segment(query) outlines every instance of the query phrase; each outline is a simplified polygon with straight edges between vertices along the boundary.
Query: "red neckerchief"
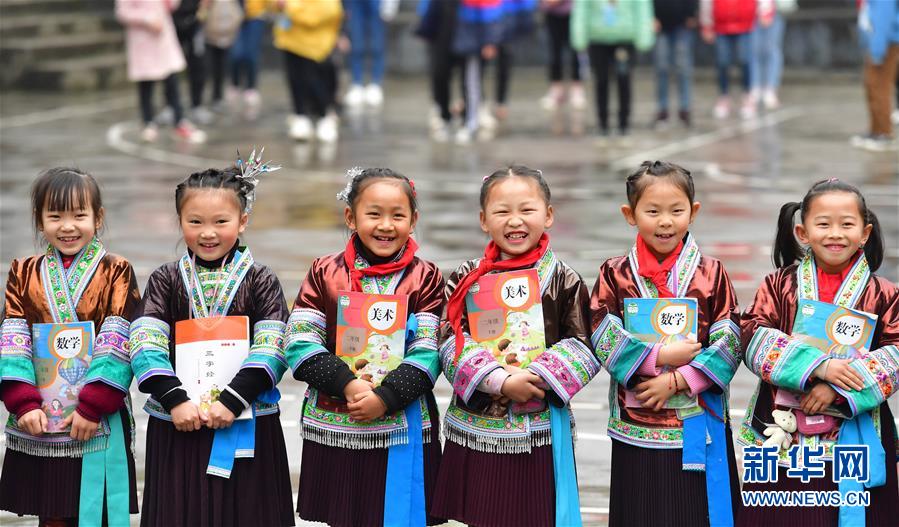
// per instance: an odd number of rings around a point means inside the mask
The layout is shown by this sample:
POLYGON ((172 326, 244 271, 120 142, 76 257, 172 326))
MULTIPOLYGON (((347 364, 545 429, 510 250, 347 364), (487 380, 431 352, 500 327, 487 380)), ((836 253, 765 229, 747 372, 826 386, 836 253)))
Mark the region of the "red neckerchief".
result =
POLYGON ((636 244, 637 249, 638 271, 639 275, 649 279, 657 288, 659 298, 670 298, 675 296, 668 288, 667 283, 668 277, 671 270, 674 266, 683 247, 683 240, 681 240, 676 248, 661 262, 658 261, 642 237, 638 233, 636 244))
POLYGON ((362 291, 361 280, 363 276, 381 276, 393 274, 407 267, 412 261, 418 248, 417 243, 410 237, 407 241, 402 256, 397 260, 375 265, 360 269, 355 268, 356 252, 355 242, 357 235, 354 233, 348 242, 344 254, 344 260, 350 272, 352 291, 362 291))
POLYGON ((61 254, 61 261, 63 265, 64 268, 67 269, 70 267, 74 260, 77 255, 65 255, 61 254))
POLYGON ((502 271, 528 267, 538 261, 545 253, 549 244, 549 234, 544 233, 535 247, 523 254, 507 260, 499 260, 500 254, 499 248, 493 240, 488 244, 477 268, 471 271, 460 280, 447 302, 447 318, 453 329, 455 338, 455 351, 454 364, 458 359, 464 349, 464 338, 461 326, 465 297, 470 287, 482 276, 494 270, 502 271))
POLYGON ((829 303, 833 303, 835 296, 855 262, 857 258, 856 256, 840 273, 832 274, 824 272, 821 267, 817 267, 818 296, 820 301, 829 303))

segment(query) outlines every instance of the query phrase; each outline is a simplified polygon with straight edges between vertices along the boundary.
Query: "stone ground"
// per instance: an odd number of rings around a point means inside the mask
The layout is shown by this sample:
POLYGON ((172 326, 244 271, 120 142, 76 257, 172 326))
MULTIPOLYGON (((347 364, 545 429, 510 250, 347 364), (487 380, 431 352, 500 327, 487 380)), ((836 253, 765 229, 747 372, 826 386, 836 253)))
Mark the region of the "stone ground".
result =
MULTIPOLYGON (((353 166, 390 166, 416 179, 422 214, 417 231, 423 257, 436 261, 446 271, 481 252, 486 241, 477 224, 477 195, 482 176, 513 161, 542 169, 552 188, 557 221, 552 231, 554 249, 592 285, 602 260, 626 252, 635 234, 619 215, 618 206, 625 200, 623 177, 645 159, 668 159, 692 170, 703 209, 692 229, 705 253, 724 260, 743 306, 748 305, 763 276, 771 271, 770 250, 778 208, 783 202, 799 200, 813 181, 834 176, 859 185, 883 223, 888 255, 880 273, 895 281, 899 275, 899 157, 894 153, 873 154, 850 148, 847 137, 866 129, 866 112, 860 79, 856 75, 787 76, 783 108, 750 121, 710 119, 709 111, 716 95, 708 72, 699 72, 694 99, 697 112, 695 128, 653 131, 648 128, 655 110, 651 70, 639 70, 636 75, 634 123, 630 142, 599 145, 593 135, 594 112, 546 114, 536 103, 546 88, 541 69, 515 71, 509 119, 494 141, 462 147, 427 140, 428 88, 424 76, 390 78, 386 85, 387 100, 383 111, 344 115, 339 145, 329 147, 294 143, 285 136, 284 118, 289 106, 283 79, 278 71, 262 75, 263 111, 252 121, 237 113, 223 115, 209 128, 209 143, 193 147, 165 137, 155 145, 140 144, 134 90, 76 95, 3 93, 0 102, 0 276, 5 278, 10 260, 39 251, 31 229, 29 185, 42 168, 73 164, 94 173, 103 188, 108 224, 103 238, 112 251, 126 256, 134 264, 142 287, 152 269, 182 253, 172 199, 176 183, 195 170, 233 163, 237 147, 246 154, 255 145, 266 145, 266 156, 285 168, 264 178, 246 239, 258 261, 275 268, 289 300, 293 298, 313 257, 342 249, 347 235, 335 194, 344 186, 344 171, 353 166), (571 136, 567 130, 587 124, 587 135, 571 136)), ((577 452, 584 523, 604 526, 607 516, 611 444, 606 434, 608 377, 602 373, 576 399, 574 407, 579 426, 577 452)), ((282 382, 282 416, 294 486, 298 480, 301 444, 297 422, 304 386, 288 378, 282 382)), ((744 368, 734 378, 731 391, 732 415, 739 420, 756 381, 744 368)), ((138 411, 137 462, 142 474, 146 413, 138 411)), ((451 390, 443 380, 436 389, 441 404, 446 406, 451 390)), ((35 523, 3 513, 0 520, 4 525, 35 523)), ((133 390, 136 408, 145 397, 133 390)))

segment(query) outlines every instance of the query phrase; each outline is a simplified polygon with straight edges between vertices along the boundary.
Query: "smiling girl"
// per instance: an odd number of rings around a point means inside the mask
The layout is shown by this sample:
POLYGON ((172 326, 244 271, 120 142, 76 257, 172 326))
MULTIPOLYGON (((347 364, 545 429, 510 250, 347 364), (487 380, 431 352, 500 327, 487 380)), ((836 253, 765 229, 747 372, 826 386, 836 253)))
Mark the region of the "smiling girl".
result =
POLYGON ((895 525, 899 512, 895 458, 896 440, 892 414, 887 402, 899 383, 899 291, 894 283, 873 274, 883 261, 884 245, 878 220, 857 188, 835 178, 814 183, 801 202, 786 203, 781 209, 773 255, 778 270, 768 275, 741 320, 746 364, 760 379, 738 437, 743 444, 758 445, 763 439, 764 422, 772 422, 777 387, 805 392, 800 401, 802 411, 813 416, 834 405, 850 417, 839 420, 839 428, 800 435, 793 442, 825 450, 815 458, 823 462, 825 476, 804 482, 786 475, 786 467, 781 465, 773 483, 746 483, 743 490, 824 491, 847 490, 842 482, 839 486, 832 480, 832 453, 835 444, 867 444, 871 479, 863 486, 859 483, 855 490, 869 492, 869 507, 745 507, 739 525, 895 525), (878 315, 870 350, 853 359, 828 358, 828 353, 791 336, 799 301, 804 299, 821 301, 878 315))
MULTIPOLYGON (((99 187, 92 176, 75 168, 53 168, 38 176, 32 188, 32 209, 35 227, 47 244, 46 253, 12 262, 6 286, 5 303, 0 340, 0 370, 2 374, 2 397, 11 415, 6 429, 7 445, 0 482, 0 508, 22 515, 38 515, 41 525, 75 525, 80 512, 84 520, 101 511, 80 509, 82 499, 97 491, 93 498, 104 501, 103 478, 97 488, 89 478, 82 486, 82 469, 104 468, 104 451, 117 456, 119 475, 128 477, 110 484, 106 496, 111 508, 116 507, 120 514, 111 516, 112 520, 128 522, 128 512, 137 513, 133 458, 130 447, 133 431, 125 401, 132 378, 127 345, 128 326, 140 296, 130 262, 107 251, 97 235, 105 220, 99 187), (79 392, 77 408, 62 424, 71 427, 70 434, 48 434, 48 415, 44 412, 34 370, 46 362, 33 356, 32 325, 39 323, 67 323, 92 321, 96 331, 92 360, 79 392)), ((59 400, 46 401, 58 414, 59 400)))
POLYGON ((569 406, 570 399, 599 371, 599 365, 588 347, 588 299, 586 286, 578 273, 556 257, 549 245, 547 230, 554 224, 554 211, 550 201, 550 190, 540 171, 521 166, 512 166, 485 177, 480 192, 480 225, 490 239, 482 258, 467 261, 454 271, 447 284, 447 322, 442 328, 440 353, 444 374, 455 390, 446 418, 444 458, 440 473, 433 514, 477 526, 524 525, 581 525, 570 435, 574 425, 569 406), (491 272, 536 268, 539 284, 545 335, 545 350, 525 369, 502 365, 490 350, 472 339, 465 303, 466 294, 479 278, 491 272), (513 412, 511 402, 523 404, 523 411, 513 412))
POLYGON ((693 179, 688 171, 672 163, 646 161, 626 179, 627 203, 620 208, 625 220, 637 230, 636 243, 627 255, 610 259, 601 266, 591 299, 593 333, 591 339, 597 355, 612 377, 609 394, 610 414, 608 432, 612 440, 612 456, 609 525, 732 525, 739 489, 727 411, 727 389, 741 359, 736 296, 721 262, 701 254, 689 228, 701 208, 695 199, 693 179), (642 341, 627 331, 622 320, 625 298, 691 297, 697 300, 697 339, 661 345, 642 341), (700 421, 693 421, 664 405, 676 392, 696 397, 700 421), (639 405, 627 404, 626 389, 634 392, 639 405))
POLYGON ((303 443, 297 510, 301 518, 337 526, 412 525, 443 523, 426 515, 440 462, 439 415, 432 389, 439 372, 436 333, 444 302, 444 280, 437 266, 416 256, 418 246, 411 236, 419 217, 413 181, 385 167, 349 170, 347 187, 337 197, 345 203, 344 220, 351 234, 344 251, 315 259, 298 293, 290 318, 285 351, 295 379, 309 383, 301 419, 303 443), (404 355, 401 364, 387 372, 377 387, 361 371, 376 371, 365 359, 356 362, 356 374, 337 354, 338 302, 344 292, 360 292, 371 295, 406 295, 409 318, 407 322, 404 355))
POLYGON ((255 262, 248 248, 240 244, 239 236, 245 231, 254 199, 257 178, 267 167, 251 162, 223 170, 212 169, 192 174, 175 188, 175 206, 187 251, 178 261, 166 263, 151 274, 131 328, 130 340, 133 369, 141 391, 150 395, 144 408, 150 414, 147 432, 146 470, 141 525, 294 525, 287 455, 280 420, 276 385, 287 368, 281 348, 288 312, 281 286, 272 269, 255 262), (247 316, 251 327, 251 348, 242 367, 205 413, 189 399, 175 370, 176 321, 216 316, 247 316), (222 477, 212 470, 214 443, 226 442, 235 417, 252 405, 252 453, 235 454, 230 476, 222 477))

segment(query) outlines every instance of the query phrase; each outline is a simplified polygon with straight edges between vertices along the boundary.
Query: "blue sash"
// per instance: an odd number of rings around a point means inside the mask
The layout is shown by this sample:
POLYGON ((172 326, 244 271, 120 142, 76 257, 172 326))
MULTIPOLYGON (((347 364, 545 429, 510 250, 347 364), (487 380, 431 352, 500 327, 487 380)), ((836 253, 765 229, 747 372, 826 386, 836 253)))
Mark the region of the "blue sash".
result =
POLYGON ((553 468, 555 484, 555 526, 578 527, 582 525, 580 510, 576 470, 574 458, 570 419, 567 407, 559 408, 550 404, 550 417, 553 459, 553 468))
POLYGON ((418 527, 426 525, 424 478, 421 410, 419 401, 415 400, 404 410, 406 415, 408 442, 389 447, 384 500, 384 510, 383 523, 385 527, 418 527))
POLYGON ((701 413, 683 420, 683 446, 682 457, 684 470, 706 471, 706 488, 710 526, 734 526, 726 444, 726 431, 723 420, 723 396, 705 391, 699 395, 706 409, 701 413))
POLYGON ((108 527, 128 527, 130 523, 130 499, 129 495, 130 491, 128 467, 125 449, 125 438, 120 414, 116 412, 109 416, 108 421, 110 432, 107 449, 83 454, 79 507, 79 526, 96 526, 102 524, 103 512, 104 490, 106 497, 108 527))
MULTIPOLYGON (((869 480, 865 483, 848 479, 841 479, 838 485, 840 493, 844 500, 848 492, 858 492, 866 488, 878 487, 884 485, 886 481, 886 456, 880 439, 877 434, 872 417, 870 412, 863 412, 854 418, 845 420, 841 426, 837 443, 839 445, 868 445, 868 465, 870 469, 869 480)), ((840 507, 839 516, 839 527, 865 527, 865 507, 857 507, 840 507)))
MULTIPOLYGON (((215 430, 209 462, 206 473, 228 479, 231 474, 235 458, 253 458, 255 451, 255 429, 256 419, 255 406, 251 404, 252 417, 248 420, 235 420, 231 426, 226 428, 215 430)), ((257 400, 265 403, 274 404, 280 400, 280 393, 277 388, 272 388, 259 396, 257 400)))

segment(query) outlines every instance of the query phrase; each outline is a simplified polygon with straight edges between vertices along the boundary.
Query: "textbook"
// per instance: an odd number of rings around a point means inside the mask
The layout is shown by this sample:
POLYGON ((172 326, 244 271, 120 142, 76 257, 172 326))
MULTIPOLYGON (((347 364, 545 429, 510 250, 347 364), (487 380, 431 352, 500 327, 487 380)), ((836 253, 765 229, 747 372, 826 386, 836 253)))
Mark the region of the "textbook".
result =
MULTIPOLYGON (((697 302, 696 298, 625 298, 623 302, 625 329, 642 342, 666 344, 684 340, 696 340, 698 331, 697 302)), ((664 409, 684 410, 698 407, 697 398, 681 391, 668 399, 664 409)), ((626 408, 643 408, 634 391, 624 389, 626 408)))
POLYGON ((336 355, 344 361, 358 378, 370 382, 376 387, 380 385, 386 375, 402 363, 405 356, 406 327, 408 304, 408 297, 404 295, 392 295, 370 294, 352 291, 339 291, 338 296, 336 342, 336 355))
MULTIPOLYGON (((191 401, 198 405, 201 411, 207 412, 213 403, 217 402, 220 394, 239 371, 244 361, 249 356, 250 342, 249 318, 245 316, 226 316, 221 317, 198 318, 187 320, 177 321, 175 325, 175 371, 191 401)), ((235 419, 250 419, 253 415, 248 407, 235 419)))
MULTIPOLYGON (((796 315, 792 331, 792 336, 826 353, 830 358, 851 359, 870 350, 877 321, 877 315, 815 300, 802 299, 798 302, 796 315)), ((801 393, 783 389, 776 389, 775 404, 792 408, 800 408, 801 393)), ((838 417, 847 417, 843 412, 832 406, 821 413, 838 417)))
POLYGON ((56 324, 57 323, 41 323, 32 325, 33 347, 33 360, 36 382, 42 398, 42 408, 48 418, 47 433, 68 433, 69 429, 61 426, 63 421, 74 412, 78 402, 78 394, 82 386, 92 358, 95 332, 93 321, 56 324))

